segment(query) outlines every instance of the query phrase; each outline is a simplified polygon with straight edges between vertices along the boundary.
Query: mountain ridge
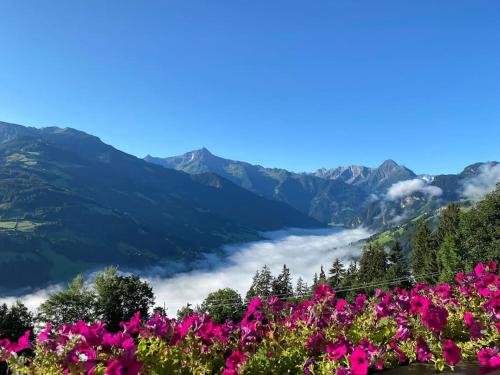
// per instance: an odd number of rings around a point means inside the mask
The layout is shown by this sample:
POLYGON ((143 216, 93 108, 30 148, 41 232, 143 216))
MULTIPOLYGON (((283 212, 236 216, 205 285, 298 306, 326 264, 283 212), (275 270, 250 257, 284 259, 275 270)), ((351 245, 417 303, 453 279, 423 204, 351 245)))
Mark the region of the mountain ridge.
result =
POLYGON ((201 252, 215 249, 224 244, 259 238, 259 231, 273 230, 288 227, 321 227, 320 223, 281 202, 272 201, 254 194, 213 173, 195 176, 154 165, 105 144, 98 137, 70 128, 29 128, 0 122, 0 279, 0 285, 11 288, 64 280, 78 272, 100 265, 113 264, 125 266, 143 267, 167 260, 186 261, 199 257, 201 252), (23 277, 12 273, 22 269, 23 277))

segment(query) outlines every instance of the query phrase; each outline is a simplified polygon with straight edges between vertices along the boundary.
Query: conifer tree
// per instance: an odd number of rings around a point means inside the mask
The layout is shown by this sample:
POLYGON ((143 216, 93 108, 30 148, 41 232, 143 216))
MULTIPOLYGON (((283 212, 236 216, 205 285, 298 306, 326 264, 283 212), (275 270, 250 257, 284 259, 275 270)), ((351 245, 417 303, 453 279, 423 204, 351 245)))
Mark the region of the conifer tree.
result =
POLYGON ((289 297, 293 296, 293 288, 291 280, 290 271, 285 264, 283 266, 282 272, 273 280, 272 285, 272 294, 284 300, 288 299, 289 297))
POLYGON ((318 275, 319 274, 315 273, 313 279, 313 289, 314 289, 318 286, 319 282, 318 275))
POLYGON ((338 289, 340 286, 345 275, 345 270, 343 265, 339 258, 336 258, 332 265, 332 266, 329 271, 328 284, 334 289, 338 289))
POLYGON ((445 237, 450 236, 457 236, 459 228, 460 222, 460 208, 456 203, 451 203, 442 212, 436 233, 436 240, 439 245, 444 241, 445 237))
POLYGON ((411 241, 411 265, 414 276, 420 280, 418 281, 433 283, 438 277, 429 275, 430 274, 438 273, 439 269, 437 259, 436 243, 433 238, 432 234, 427 225, 423 220, 418 225, 414 235, 411 241))
POLYGON ((327 280, 326 275, 324 270, 323 265, 321 265, 320 270, 319 279, 318 283, 321 284, 327 284, 327 280))
POLYGON ((253 279, 252 285, 247 293, 246 298, 246 302, 248 302, 254 298, 258 296, 262 298, 266 298, 272 295, 272 288, 273 278, 269 268, 266 264, 260 271, 261 272, 257 271, 253 279))
POLYGON ((309 288, 307 284, 303 281, 302 277, 299 277, 297 281, 295 292, 295 296, 298 298, 301 298, 306 296, 309 292, 309 288))
POLYGON ((358 283, 357 276, 358 278, 358 271, 357 262, 354 260, 350 262, 350 263, 346 270, 343 278, 339 288, 341 290, 336 293, 339 298, 343 298, 351 300, 355 297, 358 291, 356 290, 348 290, 354 288, 355 288, 358 283))
POLYGON ((397 286, 403 288, 409 288, 411 284, 409 279, 410 275, 408 263, 404 254, 403 249, 399 241, 396 241, 390 250, 388 258, 388 266, 386 279, 391 281, 398 280, 397 282, 393 282, 390 286, 397 286))
POLYGON ((461 270, 463 263, 461 259, 457 250, 458 248, 457 239, 455 235, 449 235, 445 237, 440 246, 437 253, 437 257, 440 267, 440 271, 439 282, 448 282, 454 280, 455 275, 461 270))
MULTIPOLYGON (((371 243, 364 247, 363 253, 360 259, 358 277, 360 284, 367 285, 385 281, 386 280, 387 260, 387 256, 383 247, 376 243, 371 243)), ((373 290, 373 287, 367 286, 366 292, 373 290)), ((377 285, 377 287, 381 287, 384 285, 377 285)))

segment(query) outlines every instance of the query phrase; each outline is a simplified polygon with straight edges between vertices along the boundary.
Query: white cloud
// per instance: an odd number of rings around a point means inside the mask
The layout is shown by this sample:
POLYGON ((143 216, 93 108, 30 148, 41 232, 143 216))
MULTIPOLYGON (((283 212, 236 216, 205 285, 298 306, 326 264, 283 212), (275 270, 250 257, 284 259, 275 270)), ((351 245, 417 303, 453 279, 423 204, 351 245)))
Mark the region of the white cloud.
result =
POLYGON ((44 289, 40 289, 31 293, 21 296, 14 296, 4 297, 0 298, 0 303, 5 303, 10 306, 18 300, 25 304, 30 311, 36 311, 42 302, 43 302, 47 299, 49 295, 63 289, 60 285, 55 285, 44 289))
MULTIPOLYGON (((346 230, 334 229, 323 229, 313 230, 293 229, 264 233, 266 240, 228 246, 224 247, 227 257, 221 257, 211 254, 198 263, 202 269, 188 272, 182 272, 167 278, 158 277, 162 272, 157 269, 153 269, 144 278, 152 285, 156 298, 157 305, 167 307, 169 316, 174 316, 178 310, 188 302, 194 305, 201 303, 209 293, 219 289, 229 287, 235 289, 244 296, 249 287, 256 270, 267 264, 275 275, 279 273, 284 263, 290 268, 295 283, 299 276, 310 284, 314 273, 319 271, 320 266, 324 265, 326 272, 334 258, 338 257, 345 263, 361 253, 362 244, 356 242, 371 235, 367 230, 359 228, 346 230)), ((44 289, 19 297, 6 297, 0 298, 0 302, 10 304, 19 299, 33 311, 51 294, 62 289, 59 285, 44 289)))
POLYGON ((464 182, 463 187, 462 196, 473 201, 477 201, 478 200, 495 189, 496 183, 500 182, 500 164, 495 165, 491 163, 488 163, 481 165, 478 175, 469 179, 464 182))
POLYGON ((168 315, 173 315, 188 302, 194 305, 201 303, 208 294, 222 288, 230 287, 237 290, 243 297, 250 286, 256 270, 267 264, 275 275, 279 273, 284 263, 289 267, 295 283, 299 276, 310 284, 314 273, 319 271, 320 265, 324 265, 326 271, 336 256, 346 262, 353 256, 358 256, 361 251, 361 244, 351 244, 361 239, 368 237, 370 233, 364 229, 358 229, 337 231, 331 230, 295 230, 267 233, 269 240, 227 247, 228 258, 221 263, 220 259, 214 264, 213 257, 209 262, 208 269, 182 273, 167 279, 148 279, 153 286, 158 305, 166 304, 168 315))
POLYGON ((438 196, 442 194, 442 189, 436 186, 429 185, 426 181, 422 179, 416 178, 416 179, 401 181, 394 184, 388 189, 386 196, 387 200, 394 200, 402 198, 407 196, 415 192, 420 192, 426 194, 430 196, 438 196))

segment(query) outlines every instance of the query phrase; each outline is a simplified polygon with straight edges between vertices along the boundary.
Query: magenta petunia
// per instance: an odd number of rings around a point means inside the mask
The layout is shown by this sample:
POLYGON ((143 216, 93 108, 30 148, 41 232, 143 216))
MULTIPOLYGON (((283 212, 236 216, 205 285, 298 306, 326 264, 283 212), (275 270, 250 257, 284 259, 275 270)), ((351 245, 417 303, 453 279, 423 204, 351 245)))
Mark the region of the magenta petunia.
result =
POLYGON ((328 358, 331 360, 339 360, 341 359, 347 354, 348 348, 346 344, 343 340, 340 340, 335 343, 329 342, 328 342, 326 346, 326 351, 328 354, 328 358))
POLYGON ((419 295, 416 295, 411 298, 410 303, 410 308, 409 312, 412 314, 422 314, 429 307, 430 303, 431 303, 429 299, 423 296, 419 295))
POLYGON ((456 365, 459 362, 461 358, 461 350, 452 340, 448 339, 443 344, 443 356, 448 364, 452 366, 456 365))
POLYGON ((432 357, 432 354, 427 343, 423 338, 419 336, 417 339, 416 344, 416 348, 417 360, 420 362, 425 362, 429 361, 432 357))
POLYGON ((437 333, 441 333, 447 323, 448 312, 445 308, 438 306, 430 306, 423 312, 422 317, 422 321, 425 327, 437 333))
POLYGON ((368 371, 369 364, 367 356, 364 350, 360 349, 361 348, 356 348, 349 357, 349 361, 351 370, 353 375, 366 375, 368 371))

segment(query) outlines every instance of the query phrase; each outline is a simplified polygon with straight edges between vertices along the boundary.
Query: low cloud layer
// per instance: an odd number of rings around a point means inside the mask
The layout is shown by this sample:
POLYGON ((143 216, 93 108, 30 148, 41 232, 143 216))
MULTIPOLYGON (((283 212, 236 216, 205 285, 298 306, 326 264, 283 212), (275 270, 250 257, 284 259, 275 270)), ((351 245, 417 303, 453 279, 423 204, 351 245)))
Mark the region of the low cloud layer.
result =
MULTIPOLYGON (((216 260, 221 263, 219 267, 215 269, 182 273, 168 279, 149 279, 148 281, 153 285, 158 304, 167 306, 169 315, 173 315, 188 302, 194 305, 201 303, 208 294, 221 288, 231 287, 241 293, 243 298, 250 285, 255 272, 265 264, 269 266, 274 275, 278 274, 285 263, 290 269, 295 283, 299 276, 310 284, 313 274, 319 271, 320 265, 324 265, 326 271, 336 256, 346 262, 353 256, 359 256, 362 247, 351 243, 370 236, 369 232, 363 229, 358 229, 338 231, 330 230, 296 230, 272 232, 267 234, 269 240, 228 247, 226 249, 230 255, 225 261, 216 260)), ((213 266, 214 259, 209 261, 213 266)))
POLYGON ((500 182, 500 164, 495 165, 491 163, 486 163, 481 166, 478 175, 465 181, 463 188, 462 194, 464 198, 474 201, 478 200, 495 189, 496 183, 500 182))
MULTIPOLYGON (((364 229, 341 230, 337 229, 326 229, 312 230, 292 229, 265 233, 266 240, 225 247, 226 257, 221 257, 214 255, 207 256, 205 260, 199 262, 201 269, 189 272, 182 272, 168 278, 154 276, 162 273, 155 269, 143 278, 153 286, 157 305, 166 307, 169 316, 175 315, 178 310, 188 302, 194 305, 200 304, 210 292, 229 287, 235 289, 244 296, 249 287, 256 270, 267 264, 275 275, 279 273, 284 263, 290 268, 295 283, 299 276, 310 284, 314 273, 318 272, 322 263, 327 271, 333 259, 338 257, 346 263, 354 256, 358 256, 361 251, 361 244, 353 244, 361 239, 368 237, 371 233, 364 229)), ((18 299, 26 305, 31 311, 35 311, 39 306, 52 293, 61 290, 61 286, 53 286, 19 297, 6 297, 0 298, 0 303, 12 304, 18 299)))
POLYGON ((32 293, 21 296, 11 297, 4 297, 0 298, 0 303, 5 303, 10 306, 18 300, 25 304, 30 311, 36 311, 41 304, 52 294, 58 291, 62 290, 62 286, 56 285, 43 289, 41 289, 32 293))
POLYGON ((442 194, 442 189, 436 186, 431 185, 426 181, 422 179, 416 178, 416 179, 401 181, 394 184, 389 188, 386 195, 386 199, 391 200, 396 200, 407 196, 413 193, 418 192, 431 196, 438 196, 442 194))

